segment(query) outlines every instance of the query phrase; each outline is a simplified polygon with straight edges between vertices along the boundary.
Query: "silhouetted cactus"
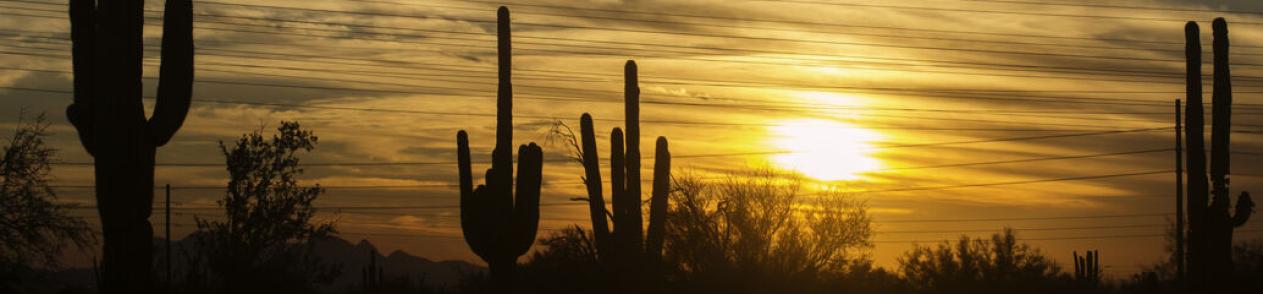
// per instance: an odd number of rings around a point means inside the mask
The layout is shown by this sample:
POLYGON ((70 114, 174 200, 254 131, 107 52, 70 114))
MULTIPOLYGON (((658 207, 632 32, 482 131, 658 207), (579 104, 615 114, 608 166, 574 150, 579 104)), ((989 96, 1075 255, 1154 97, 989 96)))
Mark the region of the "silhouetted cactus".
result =
POLYGON ((457 136, 461 202, 461 225, 466 242, 474 252, 488 264, 495 293, 510 293, 517 258, 528 251, 535 239, 539 218, 539 202, 542 174, 542 149, 533 142, 519 147, 519 169, 515 198, 512 151, 512 104, 510 17, 507 7, 499 7, 497 28, 499 80, 498 88, 496 146, 492 154, 492 165, 485 175, 485 184, 474 188, 472 182, 470 153, 468 145, 468 136, 464 130, 459 131, 457 136))
POLYGON ((377 251, 374 250, 369 253, 369 262, 362 270, 362 277, 361 284, 363 293, 380 293, 381 291, 384 272, 384 266, 382 266, 377 264, 377 251))
POLYGON ((619 289, 627 293, 637 292, 646 282, 645 270, 656 272, 661 259, 670 184, 670 157, 667 138, 659 136, 656 143, 653 188, 650 204, 650 217, 647 237, 642 234, 640 186, 639 117, 639 91, 635 61, 628 61, 625 66, 625 102, 626 138, 620 128, 614 128, 611 135, 611 196, 613 204, 613 213, 609 215, 615 224, 611 233, 606 221, 607 215, 604 202, 594 128, 591 116, 585 112, 581 118, 582 161, 585 169, 585 182, 589 196, 590 212, 599 258, 602 264, 615 275, 611 280, 616 282, 619 289))
POLYGON ((1102 278, 1099 260, 1099 251, 1088 250, 1085 256, 1079 256, 1077 251, 1073 253, 1075 270, 1074 277, 1079 284, 1086 287, 1094 287, 1098 286, 1102 278))
POLYGON ((1223 279, 1230 276, 1232 269, 1231 252, 1232 230, 1244 224, 1251 214, 1254 205, 1248 193, 1243 192, 1237 201, 1235 213, 1229 215, 1229 174, 1231 110, 1232 98, 1228 57, 1229 42, 1226 20, 1217 17, 1213 23, 1214 86, 1213 91, 1211 162, 1208 174, 1205 155, 1203 105, 1201 79, 1201 53, 1199 29, 1195 22, 1189 22, 1186 26, 1187 100, 1185 130, 1188 175, 1187 208, 1189 220, 1188 247, 1188 286, 1195 291, 1214 291, 1224 286, 1223 279))
POLYGON ((152 227, 148 219, 152 211, 155 154, 158 147, 167 143, 181 126, 190 107, 193 77, 192 3, 188 0, 167 0, 165 5, 159 86, 153 116, 146 119, 142 96, 142 31, 144 20, 143 0, 102 1, 72 0, 69 7, 73 53, 74 102, 67 109, 67 118, 78 132, 81 143, 94 160, 97 204, 101 221, 104 242, 101 269, 103 293, 150 293, 152 289, 152 227))

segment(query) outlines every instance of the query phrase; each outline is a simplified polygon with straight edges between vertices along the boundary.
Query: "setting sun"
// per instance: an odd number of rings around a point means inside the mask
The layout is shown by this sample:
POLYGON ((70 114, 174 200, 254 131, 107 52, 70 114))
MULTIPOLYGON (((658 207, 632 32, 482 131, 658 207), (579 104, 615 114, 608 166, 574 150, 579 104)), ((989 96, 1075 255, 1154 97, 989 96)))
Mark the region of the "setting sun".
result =
POLYGON ((790 153, 773 156, 772 160, 777 166, 796 171, 814 179, 830 181, 859 179, 862 173, 881 168, 881 161, 872 156, 873 149, 870 143, 882 139, 882 134, 851 124, 824 120, 804 119, 787 121, 771 128, 772 133, 770 139, 773 148, 786 151, 790 153))

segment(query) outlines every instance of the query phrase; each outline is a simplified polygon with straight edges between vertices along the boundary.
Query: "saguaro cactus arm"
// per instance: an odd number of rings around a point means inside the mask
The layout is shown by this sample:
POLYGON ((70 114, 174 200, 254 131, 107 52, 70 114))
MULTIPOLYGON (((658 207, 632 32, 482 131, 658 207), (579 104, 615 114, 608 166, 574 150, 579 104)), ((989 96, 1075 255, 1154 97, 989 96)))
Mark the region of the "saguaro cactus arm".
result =
POLYGON ((94 21, 95 15, 95 4, 93 0, 71 0, 69 6, 69 12, 71 27, 73 75, 73 84, 74 90, 73 103, 67 107, 66 114, 69 121, 77 129, 81 144, 89 154, 95 154, 95 147, 92 143, 93 127, 90 123, 91 119, 88 109, 92 107, 95 79, 93 79, 95 71, 94 60, 96 37, 94 21))
POLYGON ((609 252, 609 228, 607 220, 607 212, 602 190, 602 180, 599 162, 599 156, 596 145, 596 140, 592 117, 587 112, 581 116, 580 125, 580 130, 582 154, 581 154, 585 172, 584 182, 588 192, 589 208, 593 234, 599 252, 609 252))
POLYGON ((152 144, 159 146, 165 145, 182 125, 190 108, 194 70, 193 64, 194 50, 192 31, 193 22, 191 0, 168 0, 164 12, 164 20, 159 84, 154 112, 148 123, 149 134, 152 144))
POLYGON ((492 242, 492 233, 489 217, 483 213, 490 209, 484 195, 486 190, 484 186, 480 185, 475 189, 472 183, 472 177, 470 153, 468 143, 468 134, 462 130, 457 133, 459 181, 461 216, 461 226, 465 241, 474 253, 485 260, 491 257, 491 251, 488 247, 492 242))
POLYGON ((1084 275, 1084 269, 1083 265, 1084 261, 1078 254, 1076 250, 1071 254, 1073 254, 1074 270, 1074 277, 1077 279, 1082 279, 1084 275))
POLYGON ((1216 202, 1224 202, 1222 207, 1226 208, 1230 196, 1227 192, 1230 157, 1229 151, 1230 139, 1232 95, 1229 63, 1229 41, 1226 21, 1222 18, 1217 18, 1212 22, 1213 40, 1213 70, 1212 113, 1212 137, 1210 167, 1210 173, 1216 202))
POLYGON ((668 208, 668 197, 670 190, 670 178, 671 158, 666 137, 659 136, 656 142, 653 185, 650 206, 650 213, 648 229, 646 240, 646 255, 656 263, 660 259, 665 235, 665 220, 668 208))
POLYGON ((1250 217, 1253 211, 1255 204, 1248 192, 1242 192, 1239 196, 1237 200, 1234 213, 1231 222, 1234 227, 1239 227, 1244 225, 1250 217))
POLYGON ((516 257, 525 254, 534 242, 536 237, 539 219, 539 212, 540 192, 542 184, 542 169, 543 153, 541 147, 534 143, 519 147, 519 164, 516 187, 516 193, 509 242, 509 254, 516 257))
POLYGON ((611 132, 610 138, 611 146, 610 168, 611 170, 611 199, 613 207, 612 219, 614 220, 612 237, 616 247, 622 247, 625 241, 625 232, 630 231, 626 226, 627 223, 623 221, 623 215, 627 214, 627 208, 626 185, 631 184, 637 184, 626 182, 626 178, 624 140, 624 134, 620 128, 614 128, 611 132))

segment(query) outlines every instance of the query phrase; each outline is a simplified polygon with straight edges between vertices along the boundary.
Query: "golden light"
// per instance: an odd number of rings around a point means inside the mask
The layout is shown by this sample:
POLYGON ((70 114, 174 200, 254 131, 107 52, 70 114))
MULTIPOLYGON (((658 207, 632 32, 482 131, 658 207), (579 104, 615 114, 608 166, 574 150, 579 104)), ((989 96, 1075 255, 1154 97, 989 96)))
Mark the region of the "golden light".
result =
POLYGON ((772 135, 769 142, 778 150, 784 150, 790 153, 776 155, 772 157, 772 162, 782 168, 793 170, 809 177, 824 181, 853 180, 860 179, 863 173, 881 168, 882 162, 873 156, 874 149, 870 143, 884 138, 880 133, 851 124, 833 121, 813 119, 801 119, 780 122, 777 126, 771 127, 772 135))

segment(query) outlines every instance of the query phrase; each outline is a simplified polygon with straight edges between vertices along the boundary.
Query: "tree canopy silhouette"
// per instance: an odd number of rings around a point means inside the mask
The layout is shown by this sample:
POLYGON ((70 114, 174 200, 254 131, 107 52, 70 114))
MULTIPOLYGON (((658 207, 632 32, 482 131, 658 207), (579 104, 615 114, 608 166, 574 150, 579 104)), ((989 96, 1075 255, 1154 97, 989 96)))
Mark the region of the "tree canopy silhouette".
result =
POLYGON ((56 267, 60 265, 58 258, 67 245, 81 248, 91 245, 95 240, 87 223, 80 218, 70 216, 68 209, 74 205, 56 203, 56 194, 48 182, 52 170, 51 166, 56 150, 46 145, 48 123, 41 114, 32 121, 26 121, 20 116, 18 120, 19 124, 8 144, 0 155, 0 241, 0 287, 0 293, 18 293, 35 269, 56 267))
POLYGON ((229 180, 224 198, 218 202, 224 209, 226 220, 220 221, 199 218, 197 222, 199 231, 195 233, 201 252, 199 263, 204 261, 215 284, 222 285, 225 291, 234 293, 310 292, 316 284, 325 283, 341 273, 338 267, 325 264, 312 252, 315 242, 336 232, 333 223, 317 223, 313 220, 316 210, 312 204, 323 191, 319 186, 302 186, 297 180, 303 172, 297 153, 314 149, 318 139, 312 132, 301 129, 297 122, 282 122, 277 134, 269 140, 259 131, 244 135, 234 145, 219 145, 226 159, 229 180))
POLYGON ((1072 293, 1063 287, 1068 284, 1061 275, 1059 266, 1050 258, 1044 256, 1039 250, 1024 243, 1019 243, 1013 229, 1006 229, 1000 233, 994 234, 988 239, 963 236, 955 242, 945 242, 936 246, 918 245, 898 259, 904 277, 911 287, 923 293, 1072 293))

